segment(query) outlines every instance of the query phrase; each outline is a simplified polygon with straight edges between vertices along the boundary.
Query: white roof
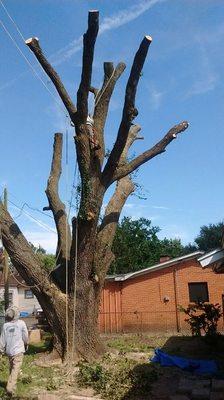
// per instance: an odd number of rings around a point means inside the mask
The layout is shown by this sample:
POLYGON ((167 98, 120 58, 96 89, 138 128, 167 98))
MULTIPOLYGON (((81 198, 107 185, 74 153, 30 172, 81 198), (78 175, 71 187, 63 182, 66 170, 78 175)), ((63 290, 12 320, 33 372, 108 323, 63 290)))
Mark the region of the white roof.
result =
POLYGON ((219 248, 209 252, 198 258, 198 260, 203 268, 204 268, 210 265, 219 261, 224 258, 224 249, 221 249, 219 248))
POLYGON ((198 251, 182 256, 157 264, 154 265, 141 270, 125 274, 117 275, 109 275, 105 278, 108 280, 119 281, 124 281, 128 279, 134 278, 134 277, 142 275, 156 271, 179 263, 182 261, 187 260, 194 258, 198 258, 198 256, 200 256, 205 253, 201 251, 198 251))

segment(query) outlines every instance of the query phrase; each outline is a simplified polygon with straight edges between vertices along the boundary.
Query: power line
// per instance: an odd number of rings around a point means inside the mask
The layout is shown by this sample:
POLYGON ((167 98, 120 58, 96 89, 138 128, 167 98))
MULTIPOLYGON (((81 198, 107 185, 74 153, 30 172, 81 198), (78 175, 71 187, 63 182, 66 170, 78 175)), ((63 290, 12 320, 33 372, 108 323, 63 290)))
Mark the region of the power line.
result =
POLYGON ((25 38, 19 28, 15 21, 11 16, 9 12, 6 7, 2 1, 3 0, 0 0, 0 3, 8 17, 14 25, 17 31, 21 37, 24 42, 25 42, 25 38))
MULTIPOLYGON (((54 93, 52 93, 52 92, 44 81, 33 66, 21 49, 18 44, 14 38, 10 33, 4 24, 2 20, 0 20, 0 23, 5 32, 12 42, 17 49, 20 54, 24 59, 28 65, 31 69, 36 78, 39 79, 42 84, 57 104, 62 112, 67 116, 66 112, 62 106, 61 102, 58 101, 58 99, 54 93)), ((21 37, 25 43, 25 39, 23 35, 15 21, 10 15, 8 11, 2 1, 0 0, 0 4, 3 8, 7 15, 10 20, 16 28, 17 31, 21 37)), ((33 55, 32 51, 29 49, 32 54, 33 55)))
MULTIPOLYGON (((21 204, 23 204, 21 208, 27 207, 33 211, 34 211, 38 212, 46 217, 53 219, 54 219, 54 217, 48 214, 47 214, 36 207, 34 207, 30 205, 26 202, 25 201, 21 204)), ((21 199, 20 199, 16 196, 10 191, 8 191, 8 194, 17 200, 21 202, 22 202, 21 199)), ((4 186, 1 184, 0 184, 2 187, 4 190, 4 186)))
POLYGON ((56 231, 52 228, 43 222, 35 218, 29 213, 23 209, 24 205, 21 207, 20 207, 10 200, 8 200, 9 202, 19 210, 20 210, 20 214, 17 217, 17 218, 23 213, 33 220, 39 225, 43 227, 44 229, 54 233, 55 235, 56 233, 56 231))

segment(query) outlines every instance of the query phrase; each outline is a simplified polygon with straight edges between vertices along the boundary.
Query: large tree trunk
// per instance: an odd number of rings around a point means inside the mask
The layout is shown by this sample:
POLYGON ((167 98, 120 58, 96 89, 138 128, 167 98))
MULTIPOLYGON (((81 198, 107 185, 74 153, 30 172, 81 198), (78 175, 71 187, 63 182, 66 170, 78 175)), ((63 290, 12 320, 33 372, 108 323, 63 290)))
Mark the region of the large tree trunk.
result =
POLYGON ((146 162, 164 152, 166 148, 189 124, 185 121, 175 126, 155 145, 130 161, 128 155, 129 148, 139 136, 140 126, 132 124, 138 112, 135 106, 136 91, 150 44, 153 39, 149 36, 144 37, 135 56, 126 88, 122 117, 114 145, 108 157, 105 153, 104 131, 111 97, 117 81, 125 69, 125 63, 119 63, 115 69, 112 62, 104 62, 104 76, 102 88, 98 89, 92 86, 92 68, 95 44, 99 26, 99 12, 95 10, 89 12, 88 28, 83 38, 83 54, 81 79, 77 95, 77 105, 76 107, 57 74, 44 55, 37 38, 28 39, 26 43, 34 54, 54 85, 69 115, 76 134, 75 139, 78 167, 81 181, 79 191, 80 200, 77 215, 73 218, 71 230, 65 206, 59 196, 59 181, 61 173, 62 149, 62 134, 57 133, 55 137, 51 169, 46 190, 49 205, 43 209, 52 210, 58 236, 58 243, 56 253, 56 267, 52 273, 48 275, 19 229, 0 201, 0 224, 4 245, 13 263, 20 274, 33 291, 43 309, 54 336, 54 345, 60 356, 64 359, 84 358, 91 359, 102 353, 103 349, 98 330, 98 317, 101 292, 109 266, 113 260, 112 244, 121 211, 129 195, 133 192, 135 187, 129 175, 146 162), (90 129, 87 123, 88 111, 88 97, 90 90, 95 96, 95 107, 93 117, 93 131, 100 148, 93 149, 90 138, 90 129), (102 221, 100 215, 106 190, 116 181, 116 189, 107 206, 102 221))

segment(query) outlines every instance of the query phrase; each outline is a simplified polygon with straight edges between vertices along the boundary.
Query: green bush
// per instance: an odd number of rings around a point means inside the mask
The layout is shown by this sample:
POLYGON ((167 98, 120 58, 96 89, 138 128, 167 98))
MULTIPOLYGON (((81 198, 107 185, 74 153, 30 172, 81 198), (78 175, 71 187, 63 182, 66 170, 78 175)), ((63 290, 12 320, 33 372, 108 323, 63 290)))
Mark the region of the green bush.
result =
POLYGON ((221 306, 218 304, 213 304, 200 302, 195 304, 190 304, 186 309, 180 306, 180 310, 188 316, 185 320, 190 326, 191 331, 193 336, 202 336, 202 334, 209 336, 217 336, 217 330, 218 322, 222 314, 221 310, 221 306))
POLYGON ((91 386, 95 391, 97 393, 101 394, 103 398, 113 400, 126 400, 138 397, 150 393, 152 383, 157 379, 157 373, 154 366, 148 363, 146 364, 137 364, 135 361, 122 357, 118 359, 109 359, 107 356, 107 364, 103 363, 94 363, 90 364, 85 362, 79 363, 78 385, 86 387, 91 386))

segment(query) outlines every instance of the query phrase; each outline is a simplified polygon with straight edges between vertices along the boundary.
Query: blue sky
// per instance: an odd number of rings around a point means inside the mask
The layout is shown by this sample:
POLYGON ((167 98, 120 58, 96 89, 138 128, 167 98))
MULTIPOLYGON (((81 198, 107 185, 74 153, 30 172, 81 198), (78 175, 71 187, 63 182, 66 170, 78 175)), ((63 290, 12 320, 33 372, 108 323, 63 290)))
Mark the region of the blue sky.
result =
MULTIPOLYGON (((167 148, 167 152, 142 167, 136 179, 142 186, 146 201, 132 195, 122 213, 137 219, 143 215, 161 228, 161 237, 180 237, 184 243, 192 241, 199 231, 200 225, 219 222, 224 217, 223 152, 224 145, 223 120, 223 81, 224 2, 217 0, 90 0, 46 0, 41 2, 37 0, 4 0, 10 15, 14 18, 25 38, 37 36, 44 51, 54 64, 71 95, 75 99, 81 71, 81 36, 86 31, 88 9, 99 9, 101 22, 100 34, 97 41, 93 73, 93 85, 102 84, 102 66, 104 61, 125 62, 128 67, 119 82, 112 100, 106 132, 107 148, 113 143, 120 120, 124 90, 133 57, 143 36, 149 33, 153 40, 140 82, 136 104, 139 110, 137 121, 142 127, 142 135, 146 138, 135 145, 133 152, 137 154, 150 147, 162 137, 172 125, 187 119, 191 126, 174 142, 167 148)), ((10 211, 25 234, 35 244, 39 243, 52 252, 54 248, 56 237, 52 218, 24 206, 25 214, 14 206, 22 207, 25 202, 31 207, 40 209, 47 204, 44 191, 50 167, 53 135, 57 131, 65 132, 67 125, 69 132, 69 163, 68 167, 69 183, 66 187, 65 173, 60 184, 63 200, 69 201, 75 158, 71 130, 61 109, 33 73, 0 25, 0 93, 1 137, 0 180, 1 188, 6 184, 9 191, 10 211)), ((24 54, 40 75, 49 89, 53 92, 53 87, 46 76, 42 73, 32 55, 23 43, 15 28, 0 5, 0 19, 21 48, 24 54)))

